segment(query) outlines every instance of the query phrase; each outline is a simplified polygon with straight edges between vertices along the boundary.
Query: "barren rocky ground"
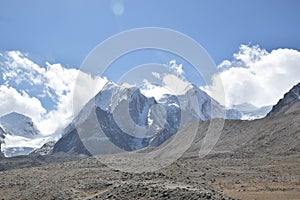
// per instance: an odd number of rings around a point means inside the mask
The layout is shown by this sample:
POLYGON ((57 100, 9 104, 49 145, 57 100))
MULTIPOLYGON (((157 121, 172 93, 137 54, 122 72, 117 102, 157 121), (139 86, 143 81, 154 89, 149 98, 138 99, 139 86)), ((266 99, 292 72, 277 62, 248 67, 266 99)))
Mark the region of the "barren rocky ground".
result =
MULTIPOLYGON (((191 125, 200 127, 194 142, 182 157, 172 164, 154 172, 131 173, 110 168, 104 164, 102 158, 93 157, 85 158, 75 161, 73 157, 65 157, 70 162, 62 162, 64 156, 35 158, 25 157, 1 160, 0 168, 5 171, 0 172, 0 199, 231 199, 300 199, 300 153, 299 149, 300 131, 300 116, 298 112, 278 117, 269 117, 265 119, 252 121, 242 121, 232 120, 226 121, 218 142, 211 153, 200 159, 197 154, 203 138, 203 133, 207 129, 209 122, 191 125)), ((137 161, 126 158, 128 163, 137 161)), ((109 158, 114 161, 114 155, 109 158)), ((182 130, 188 131, 189 127, 182 130)))
POLYGON ((183 158, 157 172, 130 173, 112 169, 102 164, 100 159, 93 157, 71 162, 44 165, 44 166, 4 171, 0 173, 0 190, 2 199, 231 199, 227 197, 239 199, 299 199, 300 195, 300 179, 299 174, 300 162, 300 156, 281 156, 265 158, 239 158, 221 155, 213 155, 207 158, 203 159, 196 157, 183 158))
POLYGON ((191 181, 193 174, 188 173, 184 175, 178 169, 177 164, 159 172, 131 173, 111 169, 102 164, 100 159, 94 158, 88 158, 79 161, 56 164, 51 164, 39 167, 35 167, 1 172, 0 176, 1 180, 0 186, 2 199, 169 199, 227 199, 224 195, 218 192, 206 184, 198 183, 191 181))

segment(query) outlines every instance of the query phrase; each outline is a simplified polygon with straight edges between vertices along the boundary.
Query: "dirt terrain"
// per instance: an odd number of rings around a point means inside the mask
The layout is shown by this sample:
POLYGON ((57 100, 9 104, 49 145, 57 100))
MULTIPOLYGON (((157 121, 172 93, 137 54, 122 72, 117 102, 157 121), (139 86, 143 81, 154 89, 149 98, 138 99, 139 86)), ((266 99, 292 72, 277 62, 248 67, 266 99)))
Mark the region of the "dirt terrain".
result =
POLYGON ((186 168, 185 173, 186 174, 191 177, 190 180, 198 184, 207 184, 214 187, 217 190, 231 197, 239 199, 300 199, 300 173, 299 175, 300 160, 300 156, 292 156, 261 158, 248 158, 220 157, 216 156, 211 158, 197 161, 189 159, 183 161, 179 161, 179 166, 183 165, 186 167, 180 167, 177 169, 186 168), (195 166, 201 166, 201 174, 192 171, 197 167, 195 166))
MULTIPOLYGON (((300 199, 300 153, 299 149, 300 143, 300 114, 298 110, 297 112, 281 116, 268 117, 264 119, 251 121, 226 120, 219 140, 211 153, 200 159, 198 154, 203 138, 203 133, 207 129, 209 122, 194 124, 182 130, 187 133, 192 126, 198 126, 199 128, 196 138, 191 146, 182 157, 172 164, 154 172, 131 173, 110 168, 104 164, 103 158, 92 157, 82 158, 73 162, 74 158, 63 155, 40 157, 23 157, 7 159, 1 159, 0 166, 0 199, 231 199, 300 199), (61 162, 65 157, 68 162, 61 162), (26 163, 26 159, 31 161, 26 163)), ((126 158, 127 163, 138 162, 134 159, 126 158)), ((112 161, 121 162, 113 156, 109 156, 112 161)), ((143 166, 147 163, 141 162, 136 164, 143 166)))
POLYGON ((168 169, 159 172, 131 173, 111 169, 102 164, 100 159, 94 157, 78 161, 55 164, 51 164, 39 167, 35 167, 1 172, 0 179, 1 198, 4 199, 169 199, 227 199, 226 197, 205 184, 197 184, 190 181, 188 175, 182 179, 184 175, 173 174, 172 168, 177 168, 177 165, 168 169))
POLYGON ((44 166, 5 171, 0 173, 0 191, 2 199, 230 199, 228 197, 243 199, 299 199, 300 195, 300 179, 299 175, 300 161, 300 156, 280 156, 268 158, 238 158, 221 155, 213 155, 207 158, 203 159, 196 157, 183 158, 169 166, 157 172, 131 173, 114 170, 102 164, 100 159, 93 157, 71 162, 44 165, 44 166))

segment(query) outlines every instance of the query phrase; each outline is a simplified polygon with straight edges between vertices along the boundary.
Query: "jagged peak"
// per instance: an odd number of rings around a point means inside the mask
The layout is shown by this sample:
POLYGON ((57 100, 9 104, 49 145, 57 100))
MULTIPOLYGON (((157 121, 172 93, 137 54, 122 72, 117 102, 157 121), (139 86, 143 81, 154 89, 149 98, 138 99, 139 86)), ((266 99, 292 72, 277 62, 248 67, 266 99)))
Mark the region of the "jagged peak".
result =
POLYGON ((100 89, 100 93, 101 91, 110 89, 116 87, 117 87, 119 86, 115 83, 111 81, 109 81, 106 83, 105 84, 101 90, 100 89))

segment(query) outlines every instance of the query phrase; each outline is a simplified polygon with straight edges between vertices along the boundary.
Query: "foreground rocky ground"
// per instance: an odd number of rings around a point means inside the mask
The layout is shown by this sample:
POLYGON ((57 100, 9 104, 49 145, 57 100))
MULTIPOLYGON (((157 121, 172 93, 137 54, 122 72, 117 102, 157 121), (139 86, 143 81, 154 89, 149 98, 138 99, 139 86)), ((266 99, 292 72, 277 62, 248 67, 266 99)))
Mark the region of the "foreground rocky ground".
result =
POLYGON ((256 157, 246 157, 242 158, 234 156, 215 154, 204 159, 200 159, 196 157, 188 157, 182 158, 171 165, 156 172, 130 173, 112 169, 102 164, 100 159, 93 157, 75 161, 14 170, 4 171, 0 172, 0 195, 1 199, 231 199, 228 197, 244 199, 300 199, 300 176, 299 172, 300 164, 300 156, 283 156, 258 158, 256 157))
MULTIPOLYGON (((209 122, 198 123, 181 130, 187 134, 192 126, 199 126, 197 135, 193 143, 181 158, 172 164, 154 172, 133 173, 110 168, 104 164, 103 158, 89 157, 81 157, 79 161, 77 156, 56 155, 32 157, 0 158, 0 199, 232 199, 270 199, 274 200, 281 199, 300 199, 300 124, 300 111, 288 115, 269 117, 261 120, 249 121, 250 122, 233 120, 226 121, 218 142, 210 154, 200 160, 198 153, 209 122)), ((128 157, 123 161, 110 155, 110 162, 131 163, 138 162, 134 165, 146 166, 145 162, 139 162, 128 157)))
POLYGON ((212 155, 211 157, 203 160, 196 160, 190 159, 180 160, 178 169, 182 169, 186 168, 186 170, 182 170, 182 173, 190 176, 191 181, 198 184, 207 184, 214 187, 217 190, 231 197, 239 199, 300 199, 300 173, 299 175, 300 160, 300 156, 288 156, 266 157, 241 157, 218 155, 212 155), (200 166, 200 173, 194 172, 196 166, 200 166), (183 165, 186 167, 181 167, 183 165))
POLYGON ((94 158, 88 158, 83 160, 57 164, 51 164, 39 167, 26 168, 14 170, 4 171, 0 173, 0 190, 2 199, 228 199, 222 194, 216 191, 204 183, 203 184, 191 181, 193 174, 188 173, 184 175, 177 169, 179 165, 173 165, 159 172, 131 173, 111 169, 102 164, 100 159, 94 158))

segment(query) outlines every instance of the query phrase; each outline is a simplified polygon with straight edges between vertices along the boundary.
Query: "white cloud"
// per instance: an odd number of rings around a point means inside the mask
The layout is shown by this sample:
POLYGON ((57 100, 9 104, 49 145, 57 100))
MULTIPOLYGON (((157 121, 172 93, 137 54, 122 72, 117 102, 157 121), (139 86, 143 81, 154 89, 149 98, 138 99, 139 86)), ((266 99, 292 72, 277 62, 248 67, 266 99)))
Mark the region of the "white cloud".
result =
POLYGON ((23 81, 27 81, 31 83, 32 84, 41 84, 43 80, 41 74, 45 73, 45 69, 40 67, 32 61, 27 58, 26 55, 18 51, 10 51, 2 55, 5 61, 2 64, 1 62, 3 80, 7 82, 12 81, 16 82, 18 84, 22 83, 23 81))
POLYGON ((141 91, 145 96, 149 97, 153 97, 157 100, 158 100, 163 97, 164 94, 181 95, 185 93, 190 83, 186 81, 185 74, 182 67, 182 64, 178 64, 177 65, 176 60, 170 60, 169 65, 165 65, 167 69, 167 71, 163 73, 154 72, 150 73, 158 80, 153 84, 146 79, 145 78, 143 82, 145 87, 141 89, 141 91))
POLYGON ((72 101, 70 104, 74 106, 72 108, 74 113, 76 115, 87 102, 99 92, 108 81, 106 77, 100 78, 102 77, 94 77, 89 74, 78 71, 76 78, 76 79, 77 80, 73 79, 74 80, 72 88, 74 89, 71 94, 72 101))
MULTIPOLYGON (((256 46, 241 45, 239 52, 234 55, 232 61, 225 60, 218 66, 225 93, 226 103, 227 106, 244 103, 250 103, 256 106, 273 105, 277 103, 280 98, 296 84, 300 81, 300 52, 292 49, 277 49, 269 52, 256 46)), ((219 89, 212 86, 204 88, 210 95, 212 91, 219 89)), ((213 97, 222 102, 222 100, 217 95, 213 97)))
POLYGON ((144 83, 144 85, 145 87, 141 89, 141 93, 145 95, 147 97, 153 97, 157 100, 161 99, 162 98, 164 94, 172 94, 172 91, 171 91, 164 87, 152 84, 147 80, 145 78, 144 83))
POLYGON ((174 74, 183 78, 184 76, 184 72, 182 66, 182 64, 178 64, 177 65, 176 60, 171 60, 169 64, 170 68, 170 72, 174 74))
POLYGON ((187 90, 190 84, 190 83, 180 78, 179 77, 172 74, 168 74, 164 76, 162 80, 165 88, 166 88, 174 94, 179 95, 184 95, 187 90))
POLYGON ((108 80, 97 77, 93 77, 76 69, 69 69, 64 67, 60 64, 54 64, 46 63, 45 67, 40 66, 28 58, 28 56, 18 51, 10 51, 0 54, 0 63, 3 81, 3 83, 0 87, 0 115, 3 115, 13 111, 21 113, 31 117, 43 134, 52 134, 62 129, 72 120, 74 111, 73 106, 73 101, 76 102, 80 101, 80 104, 76 104, 78 110, 95 94, 100 90, 107 81, 108 80), (49 109, 47 106, 42 104, 43 100, 52 103, 53 108, 49 109), (76 83, 76 89, 81 91, 82 96, 74 96, 74 91, 75 85, 76 83), (94 91, 89 91, 92 84, 94 87, 94 91))
POLYGON ((37 148, 42 146, 47 140, 47 138, 37 138, 31 139, 33 138, 28 138, 20 136, 5 135, 5 140, 4 149, 18 147, 26 147, 37 148))
POLYGON ((36 98, 34 97, 30 97, 27 93, 23 91, 22 93, 19 92, 14 88, 3 85, 0 85, 0 116, 7 114, 13 111, 25 114, 30 117, 39 121, 46 112, 46 109, 42 106, 40 101, 36 98))
POLYGON ((157 72, 152 72, 152 75, 156 78, 160 80, 161 80, 161 77, 159 73, 157 72))

